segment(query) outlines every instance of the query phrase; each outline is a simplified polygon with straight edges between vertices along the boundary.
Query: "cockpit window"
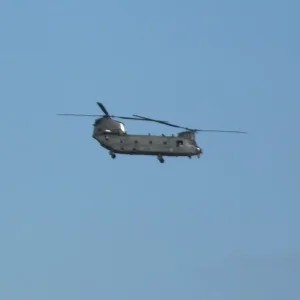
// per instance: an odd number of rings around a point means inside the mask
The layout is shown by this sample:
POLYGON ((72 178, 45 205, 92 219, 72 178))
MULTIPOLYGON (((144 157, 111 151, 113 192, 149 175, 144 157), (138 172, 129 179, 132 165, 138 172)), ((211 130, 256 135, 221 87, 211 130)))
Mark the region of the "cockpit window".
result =
POLYGON ((179 147, 183 146, 183 141, 181 140, 177 140, 176 143, 177 147, 179 147))

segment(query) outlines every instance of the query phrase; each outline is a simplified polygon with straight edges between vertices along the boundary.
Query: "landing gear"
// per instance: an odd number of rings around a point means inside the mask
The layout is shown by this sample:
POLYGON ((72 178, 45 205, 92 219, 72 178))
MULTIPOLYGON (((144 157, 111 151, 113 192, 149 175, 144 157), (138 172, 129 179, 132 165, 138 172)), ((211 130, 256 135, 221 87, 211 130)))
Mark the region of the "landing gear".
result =
POLYGON ((111 151, 109 151, 109 155, 114 159, 116 158, 116 154, 111 151))
POLYGON ((164 159, 163 159, 162 155, 158 155, 157 157, 160 163, 164 163, 164 159))

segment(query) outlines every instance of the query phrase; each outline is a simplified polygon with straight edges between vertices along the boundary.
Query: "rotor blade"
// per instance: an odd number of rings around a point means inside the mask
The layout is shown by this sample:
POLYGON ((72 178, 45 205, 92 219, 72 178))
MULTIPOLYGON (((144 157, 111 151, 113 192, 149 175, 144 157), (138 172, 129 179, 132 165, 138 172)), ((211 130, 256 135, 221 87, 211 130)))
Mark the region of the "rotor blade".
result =
POLYGON ((104 113, 105 115, 109 116, 109 113, 108 112, 102 103, 98 102, 97 103, 100 108, 104 113))
MULTIPOLYGON (((104 117, 108 115, 97 115, 81 114, 56 114, 59 116, 72 116, 89 117, 104 117)), ((140 118, 129 117, 121 116, 108 116, 111 118, 116 118, 130 120, 146 121, 148 121, 140 118)))
POLYGON ((114 118, 116 118, 130 120, 147 121, 146 120, 139 118, 130 117, 120 116, 115 116, 113 115, 109 117, 114 118))
POLYGON ((136 117, 137 117, 146 121, 150 121, 157 122, 163 124, 170 125, 168 121, 158 120, 145 117, 137 115, 132 115, 136 117))
POLYGON ((145 120, 155 122, 166 125, 177 128, 180 128, 190 130, 190 129, 183 127, 173 124, 172 124, 167 121, 158 120, 150 118, 137 115, 133 115, 133 116, 138 117, 145 120))
POLYGON ((141 118, 145 120, 156 122, 173 127, 178 128, 184 129, 189 131, 200 132, 213 132, 230 133, 234 133, 245 134, 248 132, 240 131, 236 131, 222 130, 198 129, 192 129, 187 127, 183 127, 178 125, 172 124, 168 122, 164 121, 157 120, 145 117, 144 117, 137 115, 133 115, 140 118, 141 118))
POLYGON ((243 131, 227 130, 215 130, 211 129, 213 130, 209 129, 194 129, 194 131, 201 132, 213 132, 228 133, 235 133, 242 134, 246 134, 248 133, 243 131))
POLYGON ((81 114, 58 114, 56 115, 63 116, 77 116, 92 117, 100 117, 105 115, 95 115, 81 114))

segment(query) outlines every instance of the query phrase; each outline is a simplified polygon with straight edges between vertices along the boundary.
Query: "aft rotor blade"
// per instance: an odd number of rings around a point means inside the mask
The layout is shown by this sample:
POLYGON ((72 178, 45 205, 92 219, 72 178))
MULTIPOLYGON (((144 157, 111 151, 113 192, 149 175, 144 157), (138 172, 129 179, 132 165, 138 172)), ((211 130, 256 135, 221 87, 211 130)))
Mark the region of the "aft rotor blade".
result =
POLYGON ((76 116, 91 117, 100 117, 105 115, 95 115, 81 114, 58 114, 56 115, 63 116, 76 116))
POLYGON ((98 102, 97 103, 100 108, 104 113, 105 115, 109 116, 109 113, 108 112, 102 103, 98 102))
MULTIPOLYGON (((107 115, 98 115, 82 114, 56 114, 59 116, 71 116, 88 117, 107 117, 107 115)), ((130 117, 120 116, 108 116, 111 118, 116 118, 130 120, 147 121, 146 120, 139 118, 130 117)))

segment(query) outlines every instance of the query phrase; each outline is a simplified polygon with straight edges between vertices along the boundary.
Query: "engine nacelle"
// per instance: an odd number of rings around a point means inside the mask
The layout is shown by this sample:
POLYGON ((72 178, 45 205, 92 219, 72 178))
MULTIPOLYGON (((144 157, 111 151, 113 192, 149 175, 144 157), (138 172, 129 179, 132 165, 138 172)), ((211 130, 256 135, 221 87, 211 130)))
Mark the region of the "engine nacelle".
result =
POLYGON ((109 117, 104 117, 96 120, 94 124, 94 131, 93 135, 94 137, 105 134, 117 134, 122 135, 126 134, 126 132, 124 124, 121 122, 116 121, 112 119, 109 117))

